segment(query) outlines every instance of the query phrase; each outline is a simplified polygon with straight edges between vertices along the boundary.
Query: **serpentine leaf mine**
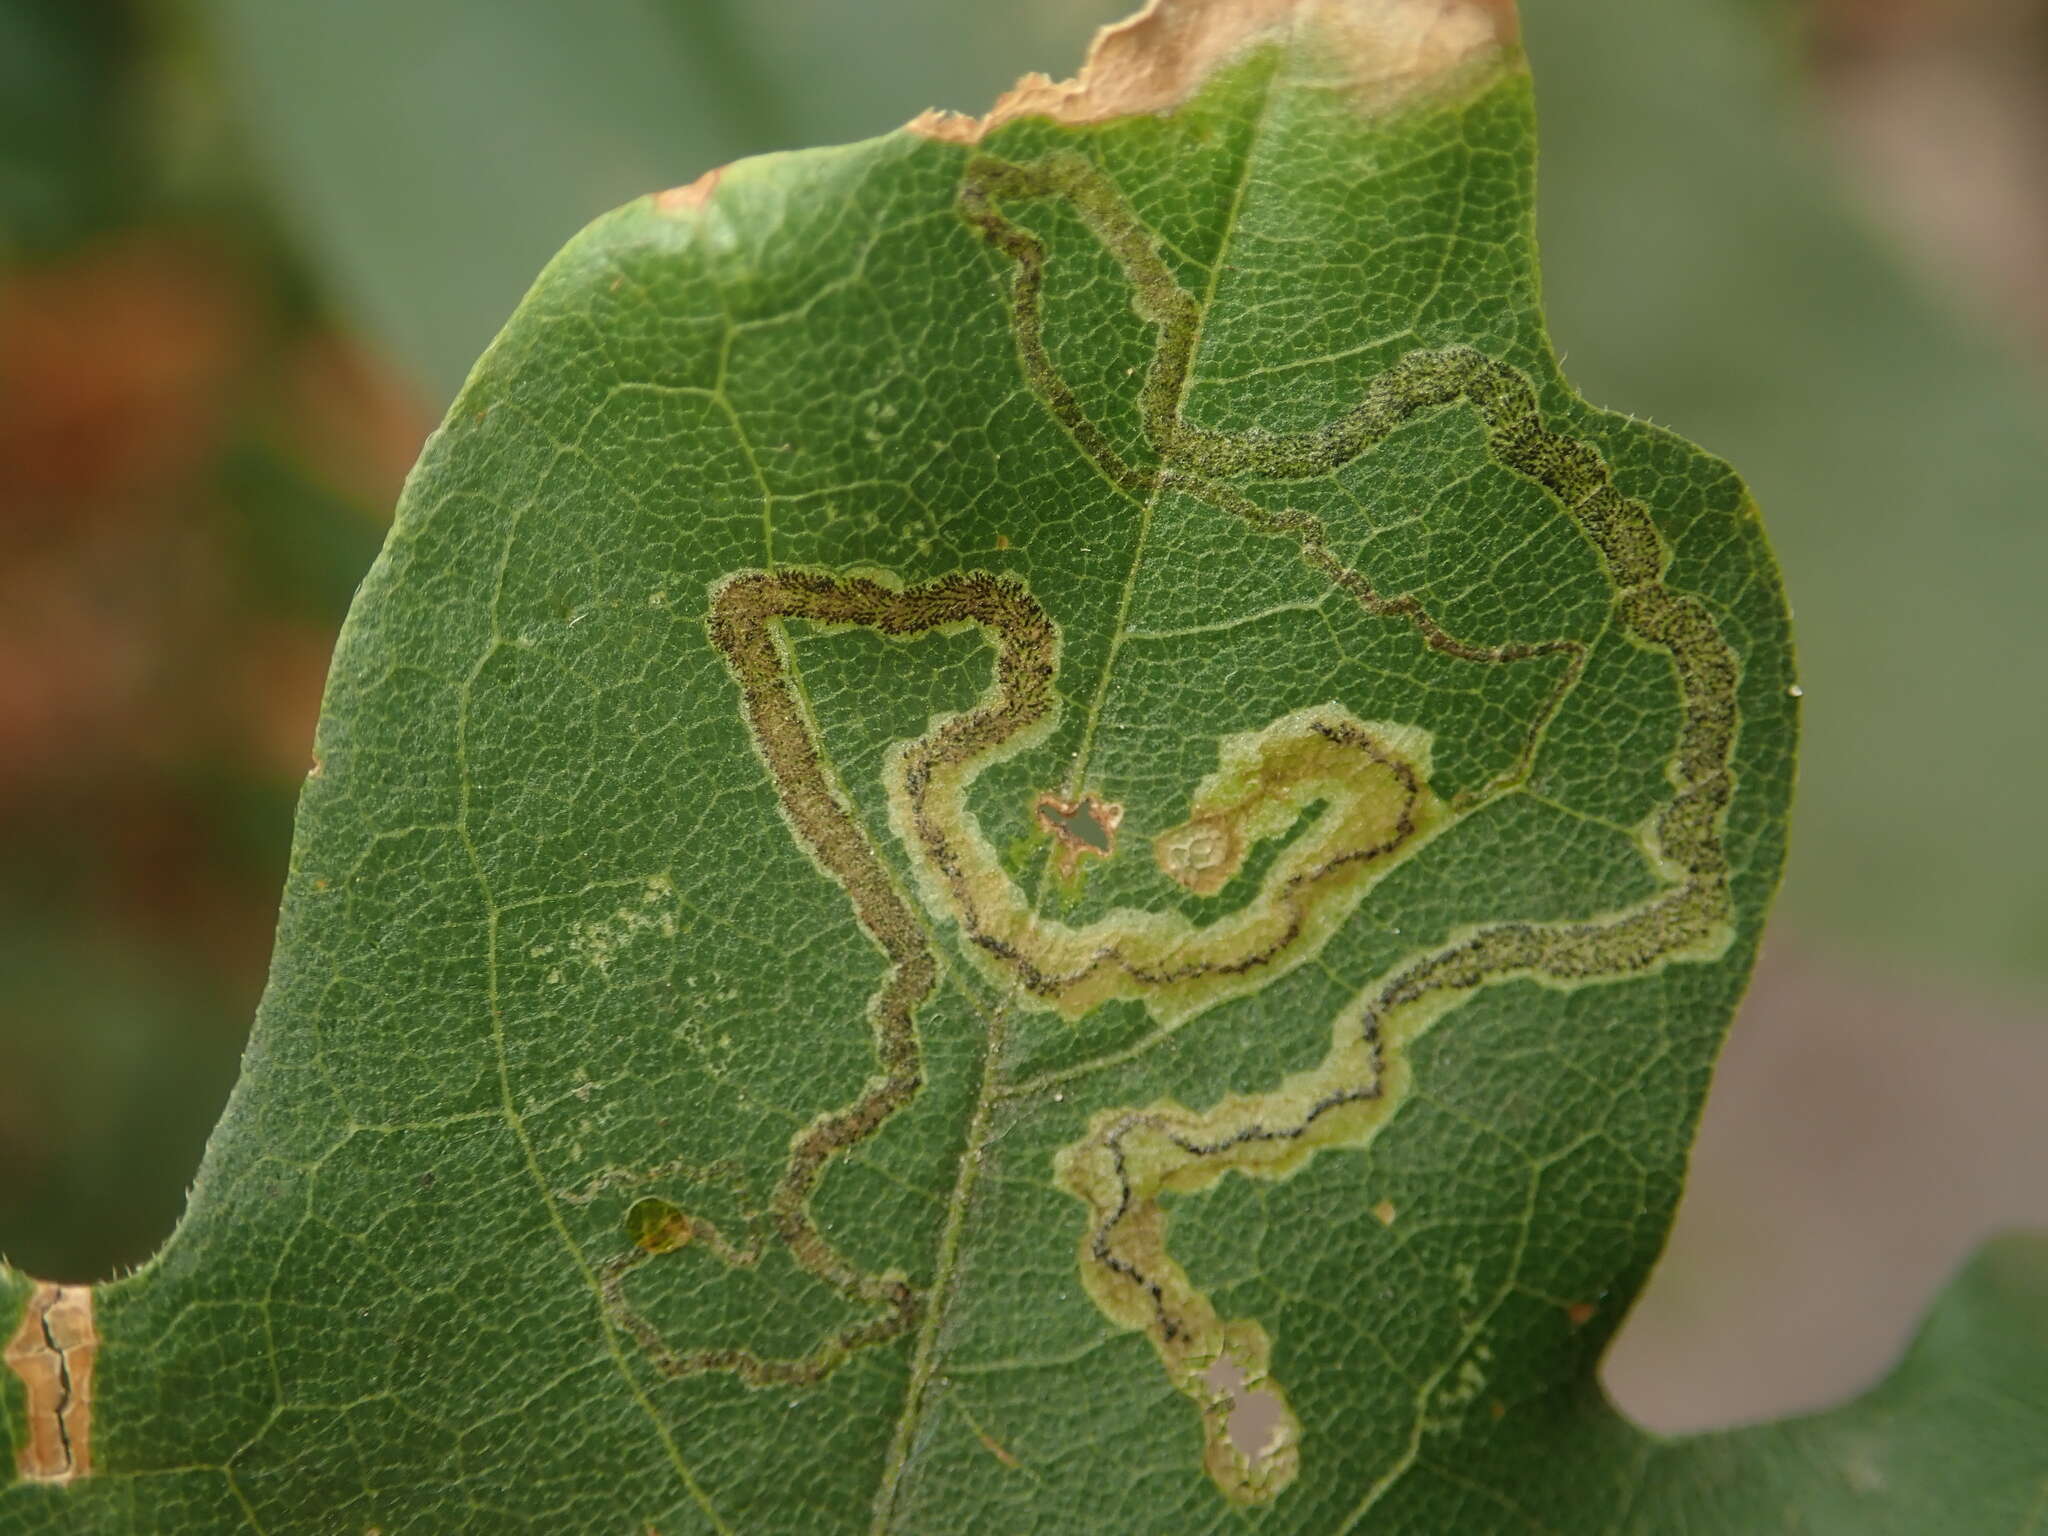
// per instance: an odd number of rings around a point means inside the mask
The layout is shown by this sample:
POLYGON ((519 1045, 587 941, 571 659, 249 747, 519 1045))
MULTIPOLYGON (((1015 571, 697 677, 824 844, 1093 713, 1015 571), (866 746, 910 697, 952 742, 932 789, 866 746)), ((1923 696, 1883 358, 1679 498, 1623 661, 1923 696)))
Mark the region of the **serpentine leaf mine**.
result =
MULTIPOLYGON (((1251 490, 1331 475, 1437 411, 1471 410, 1495 463, 1539 488, 1598 554, 1621 632, 1666 662, 1680 722, 1666 762, 1671 794, 1635 831, 1655 893, 1628 907, 1544 923, 1503 913, 1391 968, 1331 1021, 1329 1053, 1316 1067, 1195 1112, 1172 1101, 1101 1110, 1057 1160, 1056 1179, 1088 1209, 1077 1249, 1081 1280, 1107 1319, 1149 1335, 1169 1378, 1203 1415, 1206 1470, 1228 1498, 1262 1503, 1284 1490, 1298 1470, 1297 1426, 1271 1370, 1271 1343, 1257 1319, 1224 1319, 1170 1255, 1161 1193, 1203 1191, 1227 1173, 1280 1179, 1325 1148, 1363 1146, 1403 1102, 1409 1044, 1482 988, 1520 978, 1563 989, 1642 977, 1669 963, 1718 958, 1733 937, 1721 828, 1733 789, 1739 667, 1706 606, 1665 583, 1669 555, 1646 508, 1620 494, 1597 450, 1546 428, 1526 379, 1470 347, 1415 352, 1359 386, 1357 402, 1322 426, 1295 433, 1207 431, 1181 411, 1202 314, 1108 180, 1075 155, 1017 164, 977 155, 959 190, 960 215, 1011 267, 1009 294, 1019 365, 1035 396, 1109 481, 1140 495, 1170 486, 1294 549, 1306 566, 1373 617, 1411 626, 1430 648, 1477 667, 1548 663, 1557 681, 1511 767, 1484 788, 1446 804, 1430 791, 1431 735, 1422 724, 1363 721, 1339 700, 1314 703, 1220 745, 1218 769, 1190 792, 1187 817, 1151 840, 1159 870, 1195 896, 1218 895, 1260 841, 1286 837, 1312 807, 1313 823, 1272 862, 1250 901, 1199 927, 1181 914, 1124 907, 1079 928, 1042 914, 983 834, 969 792, 986 769, 1047 738, 1059 713, 1060 633, 1021 582, 982 570, 908 583, 884 571, 744 570, 715 587, 708 623, 791 835, 845 894, 890 969, 866 1010, 877 1072, 860 1098, 823 1114, 795 1137, 766 1224, 803 1269, 872 1314, 798 1359, 770 1360, 736 1349, 682 1355, 650 1340, 666 1371, 733 1370, 752 1382, 806 1382, 914 1326, 925 1300, 900 1272, 864 1273, 835 1249, 809 1215, 810 1198, 832 1161, 881 1131, 923 1083, 917 1015, 938 976, 927 923, 951 924, 989 980, 1017 1003, 1078 1020, 1108 1001, 1135 999, 1167 1028, 1257 989, 1318 954, 1383 876, 1446 829, 1523 784, 1545 725, 1584 669, 1585 646, 1564 637, 1484 644, 1453 635, 1414 598, 1381 596, 1365 573, 1341 563, 1315 516, 1258 500, 1251 490), (980 702, 892 749, 885 774, 890 828, 910 857, 925 915, 913 911, 835 777, 797 687, 786 627, 869 629, 899 641, 972 630, 992 650, 991 683, 980 702), (1085 414, 1042 340, 1045 246, 1003 212, 1006 200, 1061 199, 1117 262, 1156 341, 1137 402, 1152 460, 1132 463, 1085 414), (1237 1395, 1255 1388, 1278 1409, 1270 1437, 1248 1450, 1229 1430, 1237 1395)), ((1124 811, 1091 793, 1070 801, 1042 794, 1032 808, 1070 877, 1083 854, 1109 858, 1124 811)), ((693 1231, 727 1264, 756 1262, 699 1219, 642 1201, 632 1215, 641 1256, 682 1247, 693 1231)))

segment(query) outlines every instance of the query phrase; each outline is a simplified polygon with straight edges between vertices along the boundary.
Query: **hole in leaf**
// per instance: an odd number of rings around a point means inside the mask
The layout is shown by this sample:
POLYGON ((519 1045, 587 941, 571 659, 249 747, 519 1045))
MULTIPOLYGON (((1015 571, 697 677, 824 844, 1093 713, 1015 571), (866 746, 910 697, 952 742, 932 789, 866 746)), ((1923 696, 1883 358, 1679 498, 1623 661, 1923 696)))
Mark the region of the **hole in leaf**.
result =
POLYGON ((1203 1384, 1228 1403, 1226 1430, 1235 1449, 1254 1468, 1277 1447, 1285 1422, 1286 1412, 1278 1395, 1255 1388, 1247 1388, 1247 1374, 1241 1365, 1227 1354, 1219 1356, 1203 1375, 1203 1384))
POLYGON ((1033 806, 1039 826, 1059 842, 1058 864, 1063 878, 1072 879, 1083 854, 1106 859, 1114 855, 1117 831, 1124 813, 1122 807, 1089 793, 1070 803, 1050 794, 1041 794, 1033 806))

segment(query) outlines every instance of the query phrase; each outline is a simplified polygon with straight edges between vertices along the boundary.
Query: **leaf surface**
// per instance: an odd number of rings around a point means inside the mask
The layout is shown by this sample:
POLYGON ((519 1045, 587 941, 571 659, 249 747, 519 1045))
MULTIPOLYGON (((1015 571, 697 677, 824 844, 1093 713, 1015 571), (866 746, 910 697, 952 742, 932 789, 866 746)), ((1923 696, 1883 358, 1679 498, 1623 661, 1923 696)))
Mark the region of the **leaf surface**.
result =
MULTIPOLYGON (((1869 1531, 1926 1497, 1924 1426, 1977 1425, 2034 1389, 1972 1374, 2002 1316, 2024 1317, 2038 1258, 1995 1254, 1880 1397, 1818 1424, 1667 1446, 1613 1415, 1590 1372, 1663 1241, 1705 1085, 1780 866, 1796 712, 1784 606, 1753 504, 1729 468, 1668 434, 1582 403, 1544 340, 1530 233, 1531 100, 1508 21, 1493 4, 1181 4, 1104 37, 1085 89, 1028 86, 984 125, 946 118, 850 148, 752 160, 602 219, 553 262, 472 377, 417 469, 340 644, 305 796, 273 976, 243 1075, 174 1240, 144 1272, 88 1292, 21 1281, 7 1420, 23 1476, 0 1495, 0 1530, 1144 1531, 1755 1530, 1764 1511, 1813 1510, 1807 1529, 1869 1531), (1870 1510, 1849 1447, 1894 1501, 1870 1510)), ((2030 1440, 2010 1439, 1996 1497, 2019 1498, 2030 1440)))

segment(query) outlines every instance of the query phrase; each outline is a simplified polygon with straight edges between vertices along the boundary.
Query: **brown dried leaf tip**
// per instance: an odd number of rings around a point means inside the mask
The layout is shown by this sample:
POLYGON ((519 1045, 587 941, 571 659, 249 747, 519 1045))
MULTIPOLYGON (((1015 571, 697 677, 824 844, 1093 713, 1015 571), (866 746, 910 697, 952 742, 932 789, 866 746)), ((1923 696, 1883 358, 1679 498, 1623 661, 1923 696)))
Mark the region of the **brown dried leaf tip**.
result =
POLYGON ((17 1456, 18 1474, 24 1480, 62 1484, 91 1473, 90 1441, 93 1367, 99 1341, 94 1325, 92 1288, 38 1282, 17 1330, 4 1350, 4 1363, 26 1385, 26 1439, 17 1456))
POLYGON ((721 166, 707 171, 688 184, 670 188, 654 195, 654 203, 657 210, 672 217, 693 213, 702 209, 714 193, 725 172, 725 167, 721 166))
POLYGON ((1090 792, 1071 802, 1049 793, 1039 795, 1033 807, 1038 825, 1059 843, 1057 862, 1062 880, 1073 880, 1083 855, 1106 859, 1114 855, 1117 830, 1124 816, 1124 808, 1090 792))
POLYGON ((1320 51, 1334 62, 1362 108, 1380 110, 1456 82, 1499 60, 1516 45, 1519 33, 1515 0, 1150 0, 1139 14, 1099 31, 1077 76, 1057 82, 1041 73, 1026 74, 984 117, 930 109, 905 126, 916 134, 949 142, 974 145, 990 132, 1021 117, 1044 117, 1069 126, 1170 111, 1185 102, 1218 70, 1259 45, 1312 36, 1320 51))

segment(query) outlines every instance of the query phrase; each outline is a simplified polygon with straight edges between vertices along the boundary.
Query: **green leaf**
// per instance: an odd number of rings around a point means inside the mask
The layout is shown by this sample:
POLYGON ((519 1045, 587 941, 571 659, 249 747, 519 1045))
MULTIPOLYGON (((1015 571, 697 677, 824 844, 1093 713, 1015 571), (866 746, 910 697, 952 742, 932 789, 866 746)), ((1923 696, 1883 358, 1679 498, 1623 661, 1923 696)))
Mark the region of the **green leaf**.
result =
POLYGON ((1673 1530, 1882 1532, 1903 1536, 1950 1531, 2035 1533, 2048 1521, 2048 1303, 2048 1234, 2001 1238, 1984 1249, 1944 1295, 1906 1358, 1889 1380, 1855 1404, 1823 1415, 1664 1445, 1653 1452, 1645 1469, 1643 1500, 1624 1529, 1646 1533, 1673 1530))
POLYGON ((1254 1521, 1284 1531, 1914 1529, 1937 1498, 1968 1527, 2013 1514, 2042 1425, 2039 1251, 2004 1249, 1973 1273, 1893 1384, 1834 1419, 1694 1442, 1657 1442, 1607 1408, 1591 1371, 1663 1241, 1707 1078, 1781 864, 1796 709, 1784 607, 1753 504, 1730 469, 1665 432, 1585 406, 1561 379, 1536 306, 1530 86, 1496 4, 1178 1, 1102 41, 1086 91, 1028 90, 983 131, 951 119, 844 149, 755 160, 602 219, 555 260, 477 369, 415 473, 336 655, 266 1002, 180 1231, 144 1272, 88 1291, 11 1278, 8 1425, 25 1475, 0 1495, 0 1531, 1208 1531, 1254 1521))
POLYGON ((964 9, 948 0, 780 0, 773 8, 719 0, 438 0, 430 6, 383 0, 326 6, 279 6, 268 0, 196 0, 223 77, 279 205, 355 319, 439 402, 450 399, 541 263, 580 225, 621 200, 740 155, 872 134, 954 90, 978 99, 1096 19, 1113 18, 1113 0, 964 9))
POLYGON ((134 26, 112 7, 86 7, 55 0, 0 0, 0 253, 16 259, 86 238, 122 214, 136 194, 137 131, 129 93, 134 26))

